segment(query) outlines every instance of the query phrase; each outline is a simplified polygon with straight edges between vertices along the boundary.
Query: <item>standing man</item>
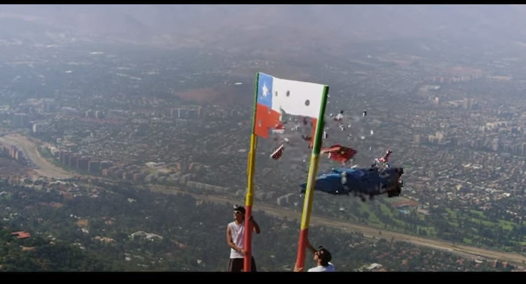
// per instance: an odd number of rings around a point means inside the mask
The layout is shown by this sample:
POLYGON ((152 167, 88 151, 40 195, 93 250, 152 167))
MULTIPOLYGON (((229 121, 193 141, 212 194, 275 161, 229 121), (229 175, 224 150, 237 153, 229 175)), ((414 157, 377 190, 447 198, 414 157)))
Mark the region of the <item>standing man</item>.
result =
MULTIPOLYGON (((244 257, 245 253, 244 246, 245 224, 245 208, 242 206, 234 205, 234 221, 228 224, 226 233, 227 239, 227 243, 231 249, 229 262, 228 269, 229 272, 242 272, 244 267, 244 257)), ((251 215, 250 221, 256 234, 260 234, 260 228, 259 226, 251 215)), ((252 255, 251 264, 251 272, 256 272, 256 265, 254 259, 252 255)))

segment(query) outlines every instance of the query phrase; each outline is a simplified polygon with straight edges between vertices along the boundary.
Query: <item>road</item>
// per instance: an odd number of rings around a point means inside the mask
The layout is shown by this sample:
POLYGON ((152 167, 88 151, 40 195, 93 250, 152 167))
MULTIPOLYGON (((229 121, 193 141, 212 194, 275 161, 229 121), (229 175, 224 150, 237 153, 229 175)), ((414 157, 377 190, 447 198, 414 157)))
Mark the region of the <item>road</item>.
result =
POLYGON ((25 137, 21 135, 17 134, 10 134, 5 136, 0 137, 0 142, 2 142, 13 145, 16 145, 22 148, 24 152, 28 159, 32 161, 38 168, 34 170, 40 175, 50 178, 61 179, 69 178, 73 176, 73 175, 59 167, 54 165, 41 156, 37 149, 36 145, 25 137))
MULTIPOLYGON (((406 241, 417 245, 451 252, 464 257, 478 258, 479 256, 490 260, 498 259, 501 261, 506 261, 522 267, 526 261, 526 257, 516 253, 508 253, 461 245, 454 245, 450 242, 432 239, 428 239, 394 232, 387 231, 367 226, 354 224, 342 221, 314 216, 311 216, 310 225, 323 225, 342 230, 359 232, 372 237, 389 239, 393 238, 399 241, 406 241)), ((262 210, 269 215, 281 218, 285 217, 298 220, 301 218, 301 213, 292 211, 291 209, 284 208, 257 203, 253 210, 262 210)), ((191 194, 196 198, 212 202, 226 204, 232 204, 232 199, 225 197, 195 194, 191 194)), ((159 186, 150 186, 151 191, 171 194, 178 193, 188 193, 187 191, 183 191, 175 187, 159 186)))
MULTIPOLYGON (((462 245, 454 245, 449 242, 412 236, 400 233, 392 232, 367 226, 354 224, 337 220, 313 216, 310 221, 311 225, 322 225, 344 230, 360 232, 367 236, 384 238, 389 239, 393 238, 397 240, 410 242, 414 244, 431 248, 449 251, 465 257, 483 257, 491 260, 496 259, 510 262, 523 267, 526 261, 526 257, 516 253, 508 253, 495 251, 462 245)), ((58 178, 67 178, 73 175, 49 162, 38 153, 36 145, 23 136, 15 134, 2 137, 0 137, 0 141, 19 146, 23 149, 30 160, 39 167, 38 172, 44 176, 58 178)), ((232 199, 228 197, 194 194, 189 193, 176 187, 172 187, 153 185, 148 187, 153 191, 170 194, 179 193, 191 194, 196 198, 212 202, 226 204, 232 204, 232 199)), ((299 220, 301 216, 300 212, 295 212, 290 209, 261 204, 257 204, 254 209, 263 211, 269 215, 281 218, 285 217, 299 220)))

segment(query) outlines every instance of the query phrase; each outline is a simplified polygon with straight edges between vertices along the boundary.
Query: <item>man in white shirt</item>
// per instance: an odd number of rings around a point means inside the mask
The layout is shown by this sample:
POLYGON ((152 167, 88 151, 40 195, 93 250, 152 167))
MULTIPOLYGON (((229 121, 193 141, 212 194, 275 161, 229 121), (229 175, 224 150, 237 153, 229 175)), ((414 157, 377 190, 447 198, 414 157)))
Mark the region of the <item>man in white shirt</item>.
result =
MULTIPOLYGON (((330 261, 332 260, 332 256, 330 252, 325 248, 321 247, 320 245, 317 251, 310 243, 308 239, 307 242, 307 248, 314 254, 314 258, 312 258, 316 261, 317 265, 318 266, 308 269, 307 273, 308 272, 335 272, 335 268, 334 266, 330 261)), ((299 272, 303 271, 303 268, 297 268, 297 266, 294 270, 295 272, 299 272)))
MULTIPOLYGON (((245 208, 241 206, 235 205, 234 208, 234 221, 228 224, 227 229, 227 243, 231 249, 230 256, 228 267, 228 272, 241 272, 244 268, 244 259, 245 253, 244 246, 245 224, 245 208)), ((251 215, 250 223, 252 223, 253 229, 256 234, 260 234, 260 228, 251 215)), ((251 262, 251 272, 256 272, 256 265, 254 259, 252 255, 251 262)))

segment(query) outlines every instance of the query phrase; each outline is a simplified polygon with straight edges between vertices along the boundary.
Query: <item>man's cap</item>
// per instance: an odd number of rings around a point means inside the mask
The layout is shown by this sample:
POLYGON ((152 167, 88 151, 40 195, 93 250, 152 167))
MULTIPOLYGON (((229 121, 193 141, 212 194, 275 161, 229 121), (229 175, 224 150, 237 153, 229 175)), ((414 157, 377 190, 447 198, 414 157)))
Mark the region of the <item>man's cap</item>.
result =
POLYGON ((244 214, 245 212, 245 208, 242 206, 235 204, 233 207, 234 211, 238 211, 244 214))
POLYGON ((332 256, 330 252, 325 248, 323 246, 319 246, 318 251, 318 255, 321 260, 326 262, 330 262, 332 260, 332 256))

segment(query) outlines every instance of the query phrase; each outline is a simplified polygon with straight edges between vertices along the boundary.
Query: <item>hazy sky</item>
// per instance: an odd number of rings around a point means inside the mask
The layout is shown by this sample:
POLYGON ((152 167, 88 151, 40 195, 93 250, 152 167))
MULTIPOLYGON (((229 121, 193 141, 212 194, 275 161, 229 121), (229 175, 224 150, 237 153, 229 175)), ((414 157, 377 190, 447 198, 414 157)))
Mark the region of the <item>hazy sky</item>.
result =
MULTIPOLYGON (((474 36, 500 40, 519 39, 525 35, 526 17, 525 8, 519 5, 0 5, 0 17, 15 17, 77 31, 118 35, 133 38, 137 40, 156 40, 167 38, 183 40, 190 36, 199 41, 208 42, 259 38, 260 40, 271 44, 273 40, 294 35, 296 40, 310 40, 355 41, 403 37, 458 36, 474 36)), ((0 30, 17 28, 3 25, 0 30)))

